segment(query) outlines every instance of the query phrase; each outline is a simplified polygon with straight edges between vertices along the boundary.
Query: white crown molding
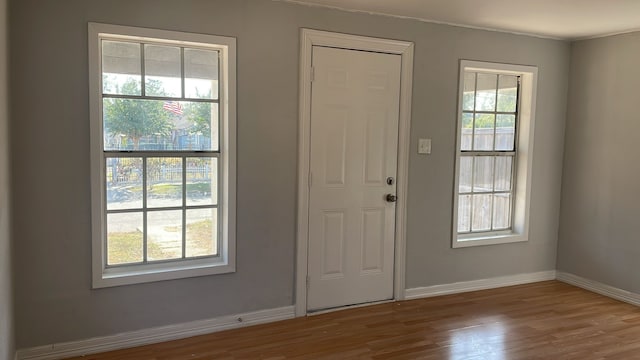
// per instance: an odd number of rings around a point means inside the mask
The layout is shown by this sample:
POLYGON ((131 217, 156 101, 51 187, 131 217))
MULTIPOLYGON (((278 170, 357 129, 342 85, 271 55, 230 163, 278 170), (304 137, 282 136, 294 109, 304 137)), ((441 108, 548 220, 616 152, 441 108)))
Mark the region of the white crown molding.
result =
POLYGON ((486 27, 469 25, 465 24, 429 19, 411 16, 405 16, 380 12, 352 9, 344 7, 321 4, 307 2, 295 0, 273 0, 271 1, 281 2, 299 5, 316 8, 323 8, 355 13, 365 14, 377 16, 382 16, 408 20, 418 21, 426 23, 450 26, 478 30, 495 32, 515 35, 539 38, 544 39, 563 41, 569 41, 572 39, 551 36, 533 33, 522 32, 486 27))
POLYGON ((116 350, 161 342, 169 341, 253 325, 289 319, 294 317, 294 306, 278 308, 225 316, 217 318, 152 328, 107 336, 17 350, 16 360, 50 360, 116 350))
POLYGON ((461 23, 443 21, 413 16, 405 16, 381 12, 353 9, 345 7, 314 3, 297 0, 271 0, 277 2, 281 2, 300 5, 310 7, 332 9, 347 12, 389 17, 408 20, 418 21, 426 23, 436 24, 478 30, 495 32, 546 39, 571 42, 604 38, 614 36, 627 34, 636 32, 640 32, 640 28, 636 27, 615 31, 604 32, 598 34, 578 36, 568 36, 564 37, 560 36, 543 35, 538 33, 517 31, 498 28, 487 27, 470 25, 461 23))
POLYGON ((569 273, 558 271, 557 274, 557 280, 569 284, 618 300, 634 305, 640 306, 640 294, 635 293, 624 290, 608 285, 592 280, 588 279, 569 273))
POLYGON ((530 283, 544 281, 552 280, 556 279, 556 270, 539 272, 497 277, 493 278, 469 281, 415 288, 407 289, 405 293, 405 299, 407 300, 430 297, 461 293, 465 292, 489 289, 530 283))
POLYGON ((590 36, 578 37, 571 39, 572 42, 582 41, 587 40, 591 40, 604 38, 633 33, 638 32, 640 32, 640 28, 631 28, 633 29, 629 29, 621 31, 606 33, 595 35, 590 36))

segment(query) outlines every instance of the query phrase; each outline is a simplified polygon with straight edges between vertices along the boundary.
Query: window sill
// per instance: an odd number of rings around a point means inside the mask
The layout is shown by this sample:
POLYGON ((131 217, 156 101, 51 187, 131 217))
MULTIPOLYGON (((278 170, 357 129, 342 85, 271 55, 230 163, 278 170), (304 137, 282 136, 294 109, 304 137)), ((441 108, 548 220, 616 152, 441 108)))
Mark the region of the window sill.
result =
POLYGON ((207 258, 186 261, 141 265, 104 269, 93 278, 93 289, 160 281, 202 276, 235 272, 235 266, 218 258, 207 258))
POLYGON ((525 235, 517 233, 509 233, 501 235, 503 234, 498 235, 494 234, 487 234, 483 236, 457 236, 453 242, 452 247, 455 248, 461 248, 478 246, 491 245, 510 243, 521 242, 529 241, 525 235))

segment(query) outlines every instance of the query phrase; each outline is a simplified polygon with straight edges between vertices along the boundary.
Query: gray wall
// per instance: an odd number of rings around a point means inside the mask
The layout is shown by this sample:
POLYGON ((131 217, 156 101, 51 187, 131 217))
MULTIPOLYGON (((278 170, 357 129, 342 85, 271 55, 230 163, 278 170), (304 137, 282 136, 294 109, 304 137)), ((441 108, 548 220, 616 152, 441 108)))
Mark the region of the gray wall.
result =
POLYGON ((638 94, 640 79, 638 64, 640 57, 640 32, 598 39, 576 42, 572 45, 571 76, 566 139, 565 164, 564 168, 558 269, 635 293, 640 293, 640 274, 637 270, 640 248, 638 232, 638 220, 640 216, 640 198, 637 193, 640 182, 640 162, 638 156, 640 125, 638 94))
POLYGON ((409 192, 407 287, 416 287, 555 269, 562 158, 570 45, 564 42, 375 16, 261 0, 174 1, 170 0, 66 0, 15 0, 11 8, 13 135, 14 164, 13 171, 15 202, 17 337, 19 348, 90 337, 293 304, 294 287, 299 28, 304 27, 412 41, 416 44, 409 192), (238 38, 238 244, 237 273, 96 290, 90 290, 90 224, 88 84, 87 71, 87 21, 234 36, 238 38), (458 65, 460 58, 534 65, 540 67, 530 241, 525 243, 451 250, 450 245, 458 65), (434 149, 430 157, 419 157, 414 151, 418 137, 432 137, 434 149))
POLYGON ((8 121, 7 70, 7 0, 0 0, 0 360, 12 360, 14 356, 13 298, 12 283, 10 217, 9 159, 9 125, 8 121))

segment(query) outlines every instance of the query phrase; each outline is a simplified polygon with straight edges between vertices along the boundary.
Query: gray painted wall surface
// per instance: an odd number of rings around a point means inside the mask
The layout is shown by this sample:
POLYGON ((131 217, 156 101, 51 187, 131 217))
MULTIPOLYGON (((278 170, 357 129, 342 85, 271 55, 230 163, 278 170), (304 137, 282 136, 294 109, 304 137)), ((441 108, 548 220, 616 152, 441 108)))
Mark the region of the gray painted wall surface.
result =
POLYGON ((63 1, 22 0, 12 2, 11 15, 13 120, 13 149, 17 155, 13 168, 15 207, 17 322, 17 341, 20 348, 91 337, 292 304, 294 291, 299 31, 301 27, 412 41, 416 43, 409 190, 407 288, 555 269, 559 204, 570 45, 564 42, 331 10, 260 0, 181 1, 159 0, 71 0, 63 1), (87 21, 233 36, 238 38, 238 241, 237 273, 96 290, 90 290, 90 222, 88 85, 87 64, 87 21), (540 67, 530 241, 526 243, 459 249, 450 248, 458 64, 459 58, 533 65, 540 67), (418 137, 433 138, 433 155, 426 157, 415 154, 418 137))
POLYGON ((0 360, 13 360, 14 352, 13 302, 12 279, 10 216, 9 157, 9 123, 8 119, 7 72, 7 0, 0 0, 0 360))
POLYGON ((640 248, 637 231, 640 214, 640 202, 637 194, 640 181, 640 163, 637 158, 640 129, 638 110, 638 85, 640 81, 638 62, 640 55, 640 32, 598 39, 577 42, 572 45, 571 76, 565 151, 558 269, 635 293, 640 293, 640 274, 637 270, 640 248))

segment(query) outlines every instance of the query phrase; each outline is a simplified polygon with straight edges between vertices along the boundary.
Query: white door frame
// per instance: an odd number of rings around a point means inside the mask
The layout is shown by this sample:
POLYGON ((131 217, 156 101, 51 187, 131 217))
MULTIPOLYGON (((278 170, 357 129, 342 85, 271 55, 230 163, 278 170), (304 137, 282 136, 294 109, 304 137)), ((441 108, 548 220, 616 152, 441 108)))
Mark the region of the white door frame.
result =
POLYGON ((405 275, 406 241, 405 237, 408 177, 413 62, 413 43, 409 42, 366 37, 307 29, 302 28, 301 34, 299 109, 298 159, 297 248, 295 313, 298 317, 307 315, 308 238, 309 224, 309 178, 311 106, 311 82, 312 46, 322 46, 396 54, 401 56, 401 71, 398 146, 397 190, 395 241, 394 300, 404 300, 405 275))

